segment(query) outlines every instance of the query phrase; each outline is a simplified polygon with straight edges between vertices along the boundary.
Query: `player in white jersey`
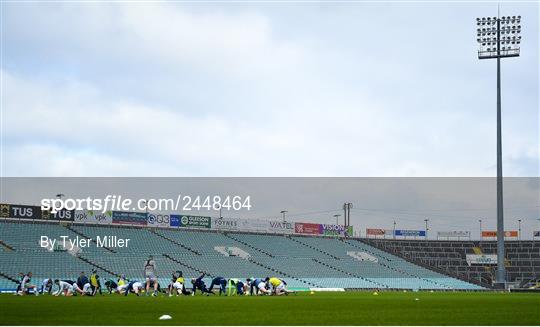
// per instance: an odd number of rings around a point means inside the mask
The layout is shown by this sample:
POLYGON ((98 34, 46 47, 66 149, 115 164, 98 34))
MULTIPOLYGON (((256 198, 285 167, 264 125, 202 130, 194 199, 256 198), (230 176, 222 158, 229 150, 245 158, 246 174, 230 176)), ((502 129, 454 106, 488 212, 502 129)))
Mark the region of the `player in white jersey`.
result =
POLYGON ((24 276, 21 282, 21 295, 26 295, 27 290, 33 289, 32 290, 34 291, 34 295, 39 295, 39 293, 36 285, 32 284, 31 283, 32 272, 28 272, 28 274, 24 275, 24 276))
POLYGON ((50 295, 52 291, 53 285, 53 280, 49 278, 47 278, 43 280, 40 292, 42 294, 48 293, 50 295))
MULTIPOLYGON (((63 281, 56 279, 54 282, 56 286, 57 284, 58 290, 53 295, 55 296, 59 296, 61 294, 63 294, 65 296, 72 296, 74 291, 73 286, 73 285, 65 281, 63 281)), ((74 283, 75 285, 77 284, 75 283, 74 283)))
POLYGON ((133 281, 129 283, 125 289, 124 294, 126 296, 131 292, 132 292, 138 296, 139 296, 140 292, 144 289, 144 285, 140 282, 137 281, 133 281))
POLYGON ((82 296, 87 295, 92 295, 90 283, 86 283, 81 286, 81 285, 76 282, 71 286, 73 286, 73 290, 75 291, 82 296))
POLYGON ((146 295, 150 295, 150 285, 153 284, 154 291, 152 295, 155 296, 157 295, 158 287, 158 285, 156 273, 156 265, 152 255, 150 255, 144 266, 144 272, 146 283, 146 295))

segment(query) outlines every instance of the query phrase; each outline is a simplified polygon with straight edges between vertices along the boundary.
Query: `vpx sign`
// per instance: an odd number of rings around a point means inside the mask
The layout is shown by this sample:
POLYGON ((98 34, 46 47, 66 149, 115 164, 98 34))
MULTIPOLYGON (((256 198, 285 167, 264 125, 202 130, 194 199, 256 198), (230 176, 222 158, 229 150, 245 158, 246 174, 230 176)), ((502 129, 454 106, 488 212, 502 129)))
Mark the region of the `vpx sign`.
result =
POLYGON ((75 215, 74 222, 77 223, 100 224, 112 224, 112 211, 106 211, 104 214, 100 211, 85 210, 75 211, 75 215))

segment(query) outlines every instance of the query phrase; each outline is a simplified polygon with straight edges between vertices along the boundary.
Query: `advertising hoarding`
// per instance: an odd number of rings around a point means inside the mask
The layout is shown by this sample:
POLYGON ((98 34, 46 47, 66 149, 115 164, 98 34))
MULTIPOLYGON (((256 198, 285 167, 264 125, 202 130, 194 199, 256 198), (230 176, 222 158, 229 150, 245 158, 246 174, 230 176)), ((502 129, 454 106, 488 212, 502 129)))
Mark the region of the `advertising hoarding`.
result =
POLYGON ((392 236, 393 234, 393 230, 389 230, 377 228, 366 228, 366 235, 371 236, 392 236))
POLYGON ((492 265, 497 264, 497 255, 495 254, 480 254, 482 255, 474 254, 467 254, 466 256, 466 260, 468 264, 468 265, 477 264, 488 265, 492 265))
POLYGON ((40 206, 19 205, 13 204, 0 204, 0 217, 5 218, 28 219, 34 219, 47 220, 51 219, 51 214, 46 211, 42 211, 40 206))
POLYGON ((170 227, 170 215, 168 214, 154 213, 149 213, 147 219, 147 226, 152 227, 170 227))
MULTIPOLYGON (((497 237, 497 231, 482 231, 482 237, 490 238, 491 237, 497 237)), ((518 236, 518 231, 505 231, 504 233, 504 237, 509 238, 517 238, 518 236)))
POLYGON ((470 231, 439 231, 437 234, 438 237, 466 237, 466 238, 470 237, 470 231))
POLYGON ((170 217, 170 227, 189 228, 211 228, 211 217, 201 216, 177 215, 172 214, 170 217))
POLYGON ((322 235, 331 236, 347 236, 352 235, 352 226, 348 227, 343 226, 345 225, 333 224, 320 224, 320 230, 322 235))
POLYGON ((74 221, 75 215, 75 210, 72 210, 62 209, 54 213, 51 213, 48 219, 62 221, 74 221))
POLYGON ((395 236, 402 236, 407 237, 420 236, 418 237, 426 236, 426 231, 422 230, 395 230, 395 236))
POLYGON ((266 222, 267 227, 266 231, 270 233, 286 234, 290 234, 294 233, 295 229, 295 227, 294 223, 290 222, 270 221, 266 222))
POLYGON ((100 224, 112 224, 112 211, 107 211, 103 213, 99 211, 85 210, 79 210, 75 212, 74 222, 77 223, 100 224))
POLYGON ((118 224, 135 225, 146 226, 147 224, 147 214, 145 213, 136 212, 118 211, 112 211, 112 224, 118 224))
POLYGON ((302 234, 308 234, 317 235, 321 234, 321 228, 322 228, 320 224, 310 223, 295 223, 295 233, 302 234))

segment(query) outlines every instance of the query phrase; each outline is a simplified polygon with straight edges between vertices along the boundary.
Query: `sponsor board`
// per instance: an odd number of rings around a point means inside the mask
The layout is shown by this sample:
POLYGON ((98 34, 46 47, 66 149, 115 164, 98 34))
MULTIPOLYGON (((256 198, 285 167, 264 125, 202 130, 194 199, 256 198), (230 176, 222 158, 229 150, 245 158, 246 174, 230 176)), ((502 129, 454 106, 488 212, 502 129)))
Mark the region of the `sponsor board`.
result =
POLYGON ((170 215, 168 214, 153 213, 149 213, 147 219, 147 226, 152 227, 170 227, 170 215))
POLYGON ((470 265, 475 264, 492 265, 497 264, 497 255, 495 254, 484 254, 480 255, 476 254, 467 254, 466 256, 466 260, 469 266, 470 265))
POLYGON ((264 220, 254 219, 250 219, 246 221, 245 229, 246 227, 248 231, 264 232, 271 233, 277 233, 282 234, 291 233, 295 230, 293 224, 286 222, 285 223, 281 222, 270 221, 264 220), (287 227, 289 225, 290 229, 287 227))
POLYGON ((366 235, 377 236, 384 236, 388 235, 391 236, 393 235, 393 231, 391 230, 382 229, 372 228, 366 228, 366 235))
POLYGON ((147 213, 134 212, 118 211, 112 211, 112 224, 121 224, 134 225, 147 226, 147 213))
POLYGON ((181 215, 175 215, 171 214, 170 217, 170 227, 180 227, 180 225, 181 215))
POLYGON ((244 226, 248 224, 246 224, 245 220, 241 219, 225 218, 215 218, 211 220, 211 228, 213 229, 226 230, 245 230, 244 226))
POLYGON ((28 219, 32 219, 47 220, 51 219, 51 214, 47 211, 42 211, 40 206, 17 205, 13 204, 0 204, 0 217, 5 218, 28 219))
POLYGON ((294 232, 294 223, 289 222, 275 221, 269 221, 264 225, 267 225, 265 229, 265 231, 272 233, 289 234, 295 233, 294 232))
POLYGON ((84 210, 79 210, 75 212, 74 222, 77 223, 100 224, 112 224, 112 211, 106 211, 104 214, 100 211, 84 210))
POLYGON ((333 236, 347 236, 352 235, 352 226, 348 227, 343 226, 345 225, 331 224, 320 224, 320 230, 322 235, 333 236))
POLYGON ((438 237, 470 237, 470 232, 468 231, 439 231, 437 234, 438 237))
POLYGON ((177 215, 170 215, 170 227, 189 228, 211 228, 211 217, 201 216, 177 215))
POLYGON ((62 209, 54 213, 50 214, 50 218, 48 218, 52 220, 65 221, 74 221, 75 215, 75 210, 72 210, 62 209))
MULTIPOLYGON (((517 238, 518 236, 518 231, 505 231, 504 233, 504 237, 507 238, 517 238)), ((497 232, 495 231, 482 231, 482 237, 486 237, 488 238, 493 237, 497 237, 497 232)))
MULTIPOLYGON (((213 218, 211 224, 211 228, 221 230, 247 231, 271 232, 270 231, 271 226, 270 226, 269 222, 263 220, 251 219, 222 218, 213 218)), ((275 229, 278 230, 280 229, 279 225, 274 225, 275 229)), ((281 231, 272 231, 275 232, 284 233, 281 231)))
POLYGON ((406 237, 413 236, 426 236, 426 232, 423 230, 395 230, 395 236, 402 236, 406 237))
POLYGON ((321 232, 321 228, 322 228, 320 224, 310 223, 295 223, 295 233, 302 234, 306 234, 319 235, 321 232))

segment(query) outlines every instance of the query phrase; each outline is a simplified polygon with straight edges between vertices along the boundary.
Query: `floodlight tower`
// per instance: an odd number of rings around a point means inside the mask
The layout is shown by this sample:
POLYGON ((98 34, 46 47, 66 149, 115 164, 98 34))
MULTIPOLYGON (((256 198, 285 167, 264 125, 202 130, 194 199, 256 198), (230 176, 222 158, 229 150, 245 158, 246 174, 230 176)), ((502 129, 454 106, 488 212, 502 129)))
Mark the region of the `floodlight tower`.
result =
POLYGON ((477 18, 477 41, 479 46, 478 53, 478 59, 497 59, 497 269, 496 282, 504 285, 506 281, 506 275, 504 263, 505 252, 504 241, 503 193, 502 168, 501 113, 501 83, 500 62, 501 58, 516 57, 520 55, 521 31, 521 16, 505 16, 501 17, 489 17, 477 18))

